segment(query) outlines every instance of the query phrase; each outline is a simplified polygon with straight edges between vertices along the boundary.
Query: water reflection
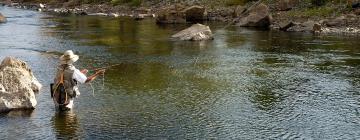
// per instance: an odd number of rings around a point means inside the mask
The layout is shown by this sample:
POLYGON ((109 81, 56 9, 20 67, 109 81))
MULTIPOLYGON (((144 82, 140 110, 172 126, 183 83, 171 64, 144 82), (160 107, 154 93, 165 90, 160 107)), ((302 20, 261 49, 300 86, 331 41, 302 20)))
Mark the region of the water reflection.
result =
POLYGON ((34 109, 30 109, 26 110, 14 110, 2 113, 0 113, 0 117, 30 117, 32 116, 34 111, 32 110, 34 109))
MULTIPOLYGON (((319 139, 351 139, 359 136, 356 111, 358 107, 359 75, 359 51, 357 38, 345 38, 314 36, 310 34, 273 32, 233 27, 223 30, 212 24, 211 29, 215 32, 215 40, 206 42, 183 42, 170 40, 168 36, 190 25, 180 25, 158 26, 150 19, 139 22, 124 18, 92 17, 88 16, 74 17, 53 17, 41 19, 49 25, 35 28, 40 34, 33 40, 13 44, 13 39, 5 38, 0 42, 6 42, 5 47, 31 44, 28 48, 39 48, 63 53, 63 49, 72 49, 82 56, 76 65, 80 68, 91 68, 91 66, 104 66, 114 64, 121 64, 108 70, 105 76, 105 88, 101 90, 101 79, 94 82, 96 98, 92 97, 90 86, 84 86, 76 108, 77 114, 52 114, 52 103, 39 102, 40 107, 31 119, 43 130, 55 130, 51 132, 37 132, 39 138, 55 136, 61 139, 76 139, 84 137, 90 139, 157 139, 200 139, 204 138, 225 139, 286 139, 298 138, 319 139)), ((43 69, 47 67, 44 57, 34 52, 25 59, 35 63, 34 71, 43 79, 51 79, 43 69), (32 61, 34 57, 44 61, 32 61)), ((1 121, 6 125, 0 131, 7 131, 8 126, 16 127, 13 122, 1 121)), ((41 99, 48 99, 48 94, 40 94, 41 99)), ((12 50, 13 54, 19 54, 19 50, 12 50)), ((4 55, 10 51, 0 51, 4 55)), ((10 31, 13 26, 3 30, 10 31)), ((5 36, 9 36, 6 32, 1 32, 5 36)), ((11 25, 11 22, 1 26, 11 25)), ((21 32, 25 38, 30 38, 21 32)), ((12 132, 8 135, 18 135, 12 132)), ((26 51, 20 54, 29 54, 26 51)))
POLYGON ((52 122, 54 131, 56 134, 57 139, 77 139, 81 137, 82 135, 82 133, 80 125, 76 114, 72 111, 62 111, 60 112, 56 112, 52 118, 51 121, 52 122))

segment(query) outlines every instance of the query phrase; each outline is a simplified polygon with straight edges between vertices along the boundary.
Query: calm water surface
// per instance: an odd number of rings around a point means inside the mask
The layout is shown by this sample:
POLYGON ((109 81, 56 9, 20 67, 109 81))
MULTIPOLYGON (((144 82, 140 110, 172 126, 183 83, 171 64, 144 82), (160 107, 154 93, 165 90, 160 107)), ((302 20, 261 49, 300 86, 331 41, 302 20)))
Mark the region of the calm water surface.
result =
POLYGON ((38 104, 34 111, 15 111, 0 115, 0 139, 151 139, 360 139, 360 46, 359 37, 319 36, 303 33, 291 33, 273 32, 233 27, 223 30, 223 24, 208 23, 215 33, 215 40, 206 42, 181 42, 171 40, 167 37, 190 25, 177 25, 159 26, 151 19, 136 21, 126 18, 114 18, 85 16, 77 17, 61 17, 30 11, 0 7, 0 12, 8 17, 8 22, 0 25, 0 60, 7 56, 14 56, 26 61, 32 68, 36 76, 45 87, 37 96, 38 104), (86 68, 90 69, 115 64, 121 64, 107 70, 104 79, 100 76, 93 84, 94 96, 90 85, 81 86, 82 95, 76 100, 74 111, 66 113, 57 113, 50 98, 48 85, 52 80, 59 56, 67 49, 73 49, 81 58, 76 64, 79 69, 86 68))

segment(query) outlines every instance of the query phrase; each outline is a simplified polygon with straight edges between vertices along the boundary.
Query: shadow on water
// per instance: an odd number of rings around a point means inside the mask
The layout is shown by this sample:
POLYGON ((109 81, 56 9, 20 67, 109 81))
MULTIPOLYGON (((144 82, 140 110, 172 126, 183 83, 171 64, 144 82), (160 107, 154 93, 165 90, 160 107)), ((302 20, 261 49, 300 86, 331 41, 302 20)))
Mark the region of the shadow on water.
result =
POLYGON ((57 111, 54 115, 51 120, 51 122, 53 125, 54 132, 56 133, 56 138, 59 139, 77 139, 81 137, 82 135, 82 130, 79 123, 77 116, 73 111, 57 111))
POLYGON ((0 113, 0 117, 31 117, 33 114, 34 110, 30 109, 28 110, 15 110, 9 111, 2 113, 0 113))

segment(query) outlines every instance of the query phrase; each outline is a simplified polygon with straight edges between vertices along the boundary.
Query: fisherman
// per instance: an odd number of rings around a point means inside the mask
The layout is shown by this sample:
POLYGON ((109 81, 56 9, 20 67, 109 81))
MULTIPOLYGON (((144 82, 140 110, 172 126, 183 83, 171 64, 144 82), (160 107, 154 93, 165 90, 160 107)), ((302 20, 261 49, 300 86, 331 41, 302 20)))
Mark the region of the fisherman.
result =
POLYGON ((51 85, 51 97, 53 98, 56 108, 62 110, 69 110, 73 107, 74 103, 74 99, 75 97, 80 95, 80 93, 78 87, 78 83, 82 84, 91 82, 92 81, 99 75, 104 73, 106 71, 103 69, 99 70, 95 72, 96 73, 88 77, 86 75, 88 72, 87 68, 80 71, 72 64, 75 62, 79 59, 79 56, 74 54, 72 50, 67 50, 60 58, 60 64, 57 68, 56 76, 54 79, 54 84, 51 85))

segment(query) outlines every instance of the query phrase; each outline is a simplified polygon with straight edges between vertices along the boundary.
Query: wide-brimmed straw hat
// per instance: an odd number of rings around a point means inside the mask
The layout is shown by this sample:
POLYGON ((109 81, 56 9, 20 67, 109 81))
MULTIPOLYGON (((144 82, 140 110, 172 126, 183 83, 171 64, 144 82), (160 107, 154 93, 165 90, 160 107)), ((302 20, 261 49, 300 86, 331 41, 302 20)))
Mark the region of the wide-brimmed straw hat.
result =
POLYGON ((79 59, 79 56, 74 54, 72 50, 68 50, 64 52, 64 53, 60 58, 60 63, 63 64, 71 64, 75 62, 79 59))

